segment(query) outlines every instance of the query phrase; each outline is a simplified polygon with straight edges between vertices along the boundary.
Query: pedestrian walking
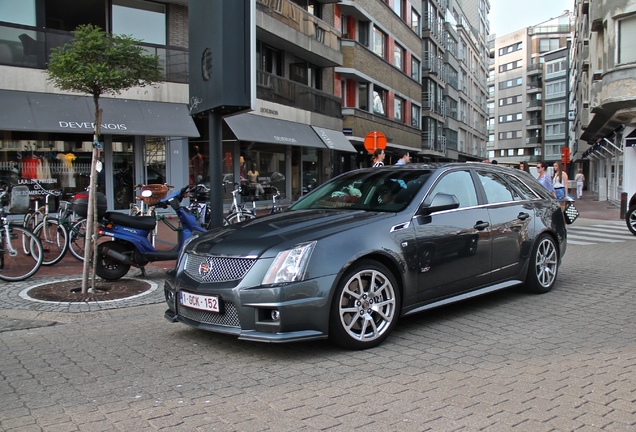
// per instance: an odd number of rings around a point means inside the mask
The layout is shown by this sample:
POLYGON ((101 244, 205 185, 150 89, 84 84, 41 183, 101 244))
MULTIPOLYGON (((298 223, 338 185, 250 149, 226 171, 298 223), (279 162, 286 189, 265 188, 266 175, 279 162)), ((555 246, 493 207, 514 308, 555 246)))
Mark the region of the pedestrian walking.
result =
POLYGON ((555 190, 550 176, 547 172, 547 164, 544 162, 539 162, 536 166, 537 171, 539 175, 537 179, 552 195, 556 197, 555 190))
POLYGON ((555 191, 555 195, 561 206, 564 211, 568 195, 568 178, 567 174, 563 170, 563 166, 561 161, 556 161, 553 166, 554 170, 554 175, 552 179, 553 186, 555 191))
POLYGON ((583 195, 583 191, 584 187, 585 177, 583 173, 583 170, 579 168, 575 177, 577 192, 577 199, 581 199, 583 195))
POLYGON ((380 167, 384 166, 385 153, 383 149, 376 148, 374 151, 373 156, 373 167, 380 167))
POLYGON ((410 162, 411 157, 408 151, 401 151, 399 154, 399 158, 395 165, 404 165, 410 162))

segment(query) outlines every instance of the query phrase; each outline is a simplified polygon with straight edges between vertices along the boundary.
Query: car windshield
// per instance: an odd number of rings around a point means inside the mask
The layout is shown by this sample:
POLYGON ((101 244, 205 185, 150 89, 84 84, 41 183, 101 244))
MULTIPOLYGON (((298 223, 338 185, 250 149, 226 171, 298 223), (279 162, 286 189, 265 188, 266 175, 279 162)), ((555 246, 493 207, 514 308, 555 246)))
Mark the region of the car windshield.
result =
POLYGON ((341 209, 362 210, 394 212, 400 211, 406 208, 431 174, 430 170, 388 169, 374 169, 353 171, 338 177, 326 183, 291 206, 289 210, 337 208, 341 209))

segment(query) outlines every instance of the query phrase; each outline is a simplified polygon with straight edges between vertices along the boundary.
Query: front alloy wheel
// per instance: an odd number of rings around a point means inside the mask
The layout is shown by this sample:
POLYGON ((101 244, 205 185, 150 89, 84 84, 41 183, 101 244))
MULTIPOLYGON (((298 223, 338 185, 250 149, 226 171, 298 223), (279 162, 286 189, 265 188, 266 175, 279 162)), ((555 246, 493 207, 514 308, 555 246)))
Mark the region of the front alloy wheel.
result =
POLYGON ((531 256, 531 260, 525 287, 531 292, 540 294, 549 292, 552 288, 557 278, 559 260, 557 247, 553 238, 544 234, 537 241, 531 256))
POLYGON ((636 235, 636 205, 630 208, 627 213, 625 218, 627 226, 630 231, 633 235, 636 235))
POLYGON ((393 276, 387 268, 378 262, 366 261, 358 264, 346 273, 335 294, 331 310, 330 325, 330 335, 335 343, 345 348, 352 349, 364 349, 373 347, 378 345, 386 339, 396 323, 400 313, 400 292, 393 276))

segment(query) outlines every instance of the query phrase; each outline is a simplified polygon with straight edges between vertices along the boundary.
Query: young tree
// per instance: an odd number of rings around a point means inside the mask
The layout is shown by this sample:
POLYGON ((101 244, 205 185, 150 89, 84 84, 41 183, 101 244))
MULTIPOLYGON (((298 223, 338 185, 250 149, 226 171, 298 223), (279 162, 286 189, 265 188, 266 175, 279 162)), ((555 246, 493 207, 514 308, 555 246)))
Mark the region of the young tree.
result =
POLYGON ((82 293, 89 292, 88 278, 92 252, 92 274, 90 290, 94 290, 95 283, 96 247, 90 248, 91 239, 96 238, 97 221, 96 200, 96 192, 101 114, 99 99, 102 94, 117 94, 132 87, 142 87, 154 84, 162 78, 162 72, 157 55, 149 55, 138 45, 139 41, 125 35, 111 35, 95 25, 80 25, 74 32, 74 38, 70 43, 52 50, 48 66, 49 81, 60 89, 92 95, 95 107, 94 140, 89 187, 89 196, 87 218, 86 242, 82 280, 82 293))

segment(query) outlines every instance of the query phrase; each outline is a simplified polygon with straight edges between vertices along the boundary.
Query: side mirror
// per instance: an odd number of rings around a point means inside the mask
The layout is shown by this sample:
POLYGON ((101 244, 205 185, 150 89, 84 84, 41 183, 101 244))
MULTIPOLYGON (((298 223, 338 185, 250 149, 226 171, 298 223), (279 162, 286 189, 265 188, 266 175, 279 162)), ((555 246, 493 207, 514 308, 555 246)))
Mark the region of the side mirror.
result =
POLYGON ((427 202, 428 200, 423 203, 418 212, 418 215, 429 215, 436 212, 444 211, 459 208, 459 202, 456 196, 451 194, 441 193, 437 193, 429 203, 427 202))
POLYGON ((151 190, 144 190, 141 192, 141 196, 144 197, 152 197, 153 194, 151 190))

